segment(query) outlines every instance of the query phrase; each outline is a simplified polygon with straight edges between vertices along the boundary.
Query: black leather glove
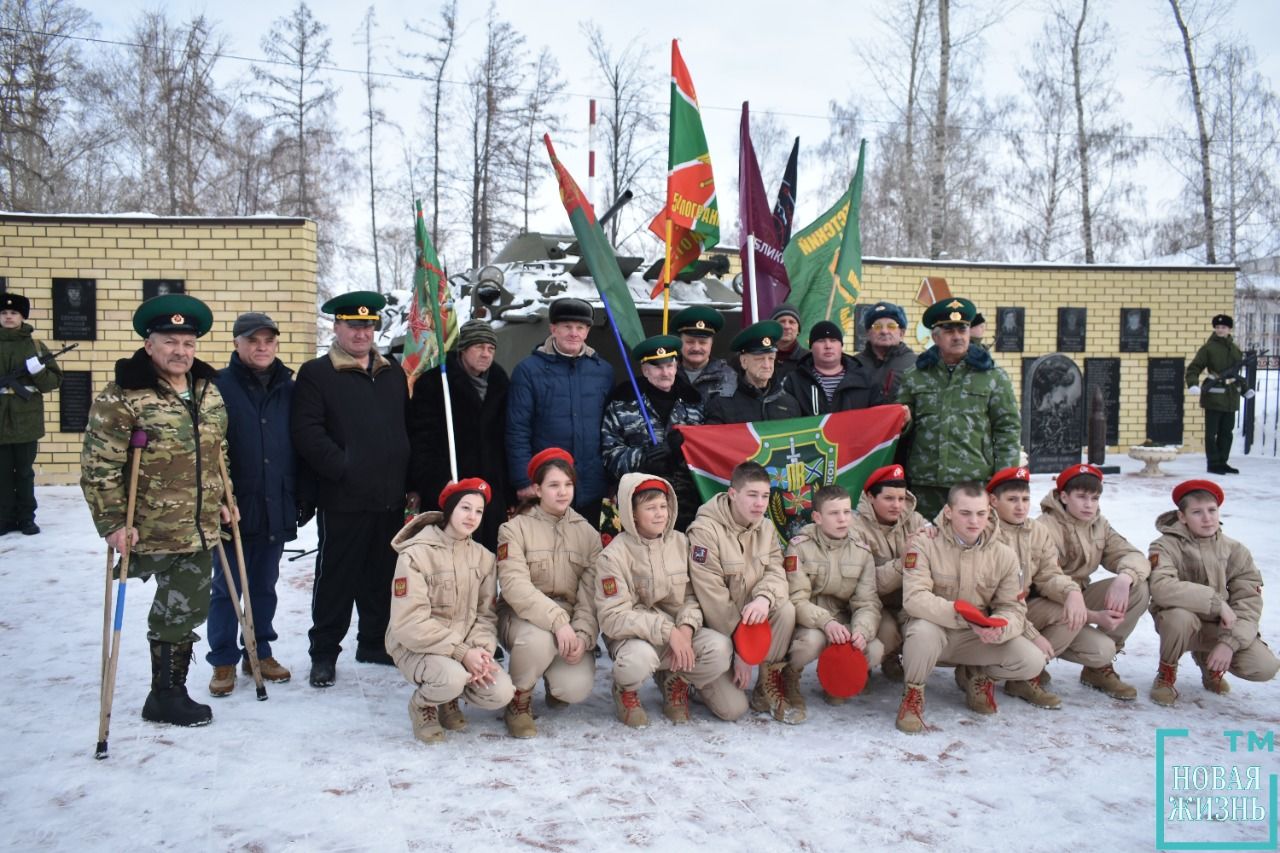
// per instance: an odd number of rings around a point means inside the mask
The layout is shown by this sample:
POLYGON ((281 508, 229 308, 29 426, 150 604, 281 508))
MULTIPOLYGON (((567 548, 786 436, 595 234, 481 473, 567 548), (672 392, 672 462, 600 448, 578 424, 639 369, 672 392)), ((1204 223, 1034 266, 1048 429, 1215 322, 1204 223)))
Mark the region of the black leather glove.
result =
POLYGON ((665 438, 667 446, 669 447, 673 454, 679 454, 685 439, 683 432, 676 430, 668 430, 665 438))
POLYGON ((644 448, 641 464, 646 473, 664 474, 668 471, 671 460, 671 451, 667 444, 661 443, 656 445, 649 445, 644 448))

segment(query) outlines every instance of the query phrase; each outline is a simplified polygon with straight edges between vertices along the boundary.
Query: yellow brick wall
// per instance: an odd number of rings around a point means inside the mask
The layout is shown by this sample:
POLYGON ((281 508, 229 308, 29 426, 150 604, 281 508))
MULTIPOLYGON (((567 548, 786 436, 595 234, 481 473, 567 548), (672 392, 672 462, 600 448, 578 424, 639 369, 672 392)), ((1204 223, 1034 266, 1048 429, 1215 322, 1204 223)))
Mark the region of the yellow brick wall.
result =
MULTIPOLYGON (((1084 373, 1085 358, 1112 357, 1120 359, 1120 404, 1119 445, 1109 448, 1109 452, 1122 452, 1146 439, 1147 360, 1153 357, 1183 358, 1188 364, 1211 333, 1209 322, 1213 314, 1233 312, 1236 275, 1233 267, 1172 267, 1064 266, 946 263, 864 259, 861 305, 884 298, 905 308, 910 326, 905 341, 919 352, 926 346, 915 341, 915 329, 925 308, 914 301, 924 276, 945 278, 953 294, 972 299, 989 322, 986 339, 996 363, 1007 371, 1021 402, 1022 359, 1056 352, 1058 307, 1087 307, 1085 352, 1066 353, 1084 373), (1121 308, 1150 308, 1149 350, 1145 353, 1122 353, 1118 350, 1121 308), (995 352, 996 311, 997 307, 1024 307, 1024 352, 995 352)), ((1203 416, 1195 397, 1185 397, 1183 451, 1203 453, 1203 416)), ((731 256, 731 275, 738 271, 738 257, 731 256)))
MULTIPOLYGON (((185 292, 209 304, 215 318, 212 330, 199 341, 197 356, 217 368, 224 367, 232 351, 231 325, 238 314, 250 310, 266 312, 280 326, 280 358, 294 369, 316 352, 316 224, 307 220, 263 217, 243 219, 39 216, 0 214, 0 277, 7 279, 7 289, 30 298, 32 306, 30 321, 37 337, 55 350, 64 344, 52 338, 52 280, 59 277, 97 280, 97 340, 85 342, 59 360, 66 370, 92 370, 95 395, 113 377, 115 360, 131 355, 142 343, 132 328, 132 313, 141 300, 143 279, 179 279, 185 281, 185 292)), ((37 482, 45 484, 78 482, 81 434, 59 432, 59 391, 45 398, 46 436, 41 440, 36 465, 37 482)))

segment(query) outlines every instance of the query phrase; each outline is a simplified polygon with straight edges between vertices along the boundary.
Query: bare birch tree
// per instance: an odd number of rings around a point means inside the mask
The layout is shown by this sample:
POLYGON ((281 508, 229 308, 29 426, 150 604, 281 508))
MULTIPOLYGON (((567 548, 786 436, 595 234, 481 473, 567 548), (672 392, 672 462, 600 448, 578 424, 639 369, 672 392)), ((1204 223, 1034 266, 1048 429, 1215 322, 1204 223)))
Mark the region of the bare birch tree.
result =
MULTIPOLYGON (((423 100, 423 110, 428 114, 431 125, 430 144, 431 181, 430 192, 430 231, 432 242, 437 248, 441 247, 440 211, 441 207, 440 189, 442 180, 446 178, 443 172, 441 154, 442 122, 447 110, 445 95, 445 75, 454 53, 459 36, 457 0, 451 0, 441 7, 436 25, 407 23, 406 28, 410 33, 427 41, 432 47, 424 52, 402 51, 401 56, 408 62, 400 71, 429 83, 429 88, 423 100), (425 73, 419 65, 429 69, 425 73)), ((410 197, 421 192, 416 181, 410 179, 410 197)))

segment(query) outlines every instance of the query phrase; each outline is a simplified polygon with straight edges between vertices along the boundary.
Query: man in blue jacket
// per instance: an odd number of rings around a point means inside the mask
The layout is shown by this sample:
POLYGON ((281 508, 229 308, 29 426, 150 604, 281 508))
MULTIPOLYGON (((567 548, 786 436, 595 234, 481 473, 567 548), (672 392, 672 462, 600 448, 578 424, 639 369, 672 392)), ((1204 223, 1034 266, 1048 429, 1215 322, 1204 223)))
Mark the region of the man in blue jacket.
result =
MULTIPOLYGON (((228 415, 227 441, 231 475, 239 516, 259 660, 264 680, 287 683, 292 674, 272 656, 270 643, 278 638, 272 625, 277 605, 276 584, 285 543, 296 538, 295 462, 290 433, 290 413, 294 386, 292 371, 277 358, 279 329, 267 314, 252 312, 240 315, 233 324, 235 351, 214 382, 225 401, 228 415)), ((250 672, 247 656, 237 641, 238 624, 222 570, 215 565, 207 629, 210 649, 205 658, 214 668, 208 691, 217 698, 231 694, 236 684, 236 663, 242 660, 245 673, 250 672)), ((226 548, 236 586, 234 594, 240 595, 240 578, 234 548, 226 548)))
POLYGON ((508 464, 512 484, 517 490, 517 498, 522 500, 534 494, 526 469, 533 455, 552 446, 568 450, 575 459, 578 478, 573 507, 595 527, 599 526, 600 508, 608 485, 601 452, 601 428, 604 408, 614 383, 613 367, 585 342, 594 321, 593 306, 578 298, 561 298, 552 302, 549 310, 550 334, 546 341, 516 366, 511 376, 507 413, 508 464))

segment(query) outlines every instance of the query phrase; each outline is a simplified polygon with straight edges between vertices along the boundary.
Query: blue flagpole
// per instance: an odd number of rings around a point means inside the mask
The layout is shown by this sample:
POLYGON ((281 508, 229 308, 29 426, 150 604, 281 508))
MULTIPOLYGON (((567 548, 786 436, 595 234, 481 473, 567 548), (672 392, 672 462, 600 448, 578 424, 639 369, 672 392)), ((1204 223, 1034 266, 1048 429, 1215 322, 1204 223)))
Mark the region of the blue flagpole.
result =
POLYGON ((633 370, 630 361, 630 352, 623 341, 608 301, 603 289, 597 288, 621 355, 629 379, 637 400, 640 412, 645 424, 651 442, 655 445, 659 443, 655 433, 633 370))

